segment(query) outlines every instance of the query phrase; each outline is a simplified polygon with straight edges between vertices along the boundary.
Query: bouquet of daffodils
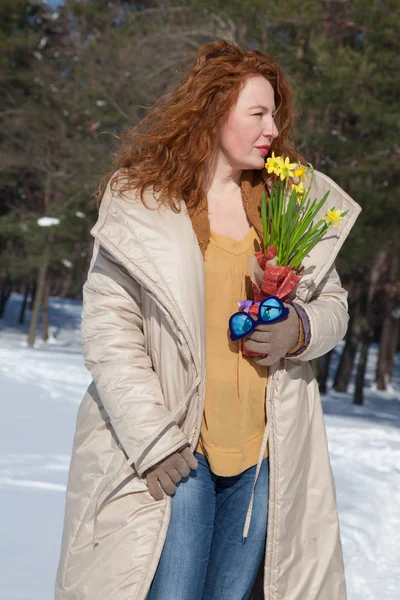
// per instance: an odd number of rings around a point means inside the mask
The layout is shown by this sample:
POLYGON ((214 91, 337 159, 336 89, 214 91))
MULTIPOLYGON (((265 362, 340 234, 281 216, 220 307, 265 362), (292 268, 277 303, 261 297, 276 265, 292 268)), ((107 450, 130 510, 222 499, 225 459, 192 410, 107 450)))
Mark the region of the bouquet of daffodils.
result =
MULTIPOLYGON (((261 200, 261 212, 263 227, 263 250, 250 257, 250 272, 255 300, 238 302, 240 309, 257 319, 259 303, 270 296, 276 296, 283 302, 287 301, 292 291, 299 281, 303 269, 302 261, 324 236, 330 227, 338 226, 347 213, 331 208, 317 223, 313 222, 327 199, 329 191, 320 199, 311 200, 309 196, 314 176, 314 170, 311 164, 307 167, 289 162, 289 158, 277 157, 272 152, 272 157, 267 159, 265 166, 268 172, 277 175, 278 179, 272 186, 268 203, 264 191, 261 200), (303 188, 307 172, 311 172, 311 180, 308 189, 303 188)), ((242 352, 244 356, 261 356, 245 349, 242 339, 242 352)))

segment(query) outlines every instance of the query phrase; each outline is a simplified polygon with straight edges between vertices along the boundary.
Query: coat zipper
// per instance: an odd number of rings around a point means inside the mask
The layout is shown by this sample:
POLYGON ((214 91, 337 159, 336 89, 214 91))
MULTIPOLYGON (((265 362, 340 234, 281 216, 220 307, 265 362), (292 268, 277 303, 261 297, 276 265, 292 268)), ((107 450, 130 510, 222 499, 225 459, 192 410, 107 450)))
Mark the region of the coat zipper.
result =
MULTIPOLYGON (((264 574, 264 590, 265 600, 272 600, 273 596, 272 591, 272 566, 274 562, 275 535, 276 521, 276 483, 277 479, 276 472, 276 456, 275 451, 276 445, 274 442, 269 444, 269 477, 270 483, 269 488, 268 511, 267 544, 267 551, 269 548, 269 561, 267 552, 264 564, 264 568, 268 577, 267 581, 264 574), (267 597, 267 585, 269 589, 269 593, 267 597)), ((267 382, 265 398, 266 402, 267 418, 270 422, 270 430, 269 441, 276 432, 276 427, 274 422, 273 405, 273 393, 277 374, 280 369, 281 360, 272 366, 267 382)))

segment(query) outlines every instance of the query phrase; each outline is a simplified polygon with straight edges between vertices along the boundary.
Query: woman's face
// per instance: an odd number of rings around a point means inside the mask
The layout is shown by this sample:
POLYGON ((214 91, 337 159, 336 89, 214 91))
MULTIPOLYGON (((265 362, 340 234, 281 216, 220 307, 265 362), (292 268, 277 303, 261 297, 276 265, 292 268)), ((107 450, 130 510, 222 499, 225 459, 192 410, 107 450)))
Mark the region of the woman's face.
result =
POLYGON ((279 135, 274 119, 275 106, 273 86, 263 76, 255 76, 248 79, 240 93, 236 104, 232 107, 227 121, 222 128, 219 144, 219 148, 228 164, 235 170, 262 169, 265 163, 266 156, 273 140, 279 135))

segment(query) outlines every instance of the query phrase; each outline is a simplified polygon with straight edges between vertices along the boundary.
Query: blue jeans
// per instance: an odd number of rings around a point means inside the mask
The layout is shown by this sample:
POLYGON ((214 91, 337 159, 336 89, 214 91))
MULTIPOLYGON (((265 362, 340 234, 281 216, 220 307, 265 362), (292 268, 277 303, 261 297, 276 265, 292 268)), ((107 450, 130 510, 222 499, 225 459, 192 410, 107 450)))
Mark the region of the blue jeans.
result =
POLYGON ((269 479, 269 466, 268 457, 263 460, 255 491, 251 523, 247 539, 243 541, 242 535, 255 475, 256 465, 237 475, 228 477, 218 476, 211 471, 208 461, 202 454, 194 452, 200 466, 177 484, 177 489, 172 498, 172 512, 166 539, 157 569, 147 600, 249 600, 265 547, 267 520, 269 479))

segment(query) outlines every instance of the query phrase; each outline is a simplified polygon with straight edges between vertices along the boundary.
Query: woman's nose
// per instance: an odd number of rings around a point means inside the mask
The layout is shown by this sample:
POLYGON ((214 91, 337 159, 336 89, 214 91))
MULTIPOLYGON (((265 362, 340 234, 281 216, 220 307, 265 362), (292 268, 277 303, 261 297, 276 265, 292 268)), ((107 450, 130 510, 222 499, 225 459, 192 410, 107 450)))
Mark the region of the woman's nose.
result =
POLYGON ((269 137, 273 139, 275 139, 279 134, 275 121, 272 117, 264 124, 263 134, 265 137, 269 137))

